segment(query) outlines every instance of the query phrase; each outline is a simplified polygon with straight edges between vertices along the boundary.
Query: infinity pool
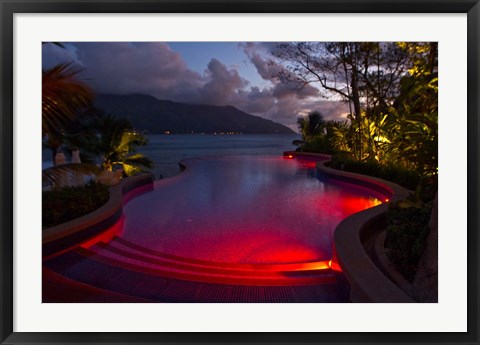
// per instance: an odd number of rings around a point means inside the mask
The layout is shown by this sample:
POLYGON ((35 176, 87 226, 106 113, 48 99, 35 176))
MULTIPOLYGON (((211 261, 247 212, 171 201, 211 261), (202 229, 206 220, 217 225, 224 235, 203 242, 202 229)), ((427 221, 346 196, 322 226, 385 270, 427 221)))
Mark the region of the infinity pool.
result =
POLYGON ((334 228, 345 218, 354 213, 379 204, 384 197, 373 191, 348 183, 331 180, 323 181, 315 176, 315 161, 265 156, 233 156, 186 160, 187 169, 175 177, 156 181, 153 190, 147 191, 128 202, 124 207, 124 222, 118 236, 132 243, 164 253, 188 258, 230 263, 274 264, 285 263, 299 263, 331 259, 334 228))

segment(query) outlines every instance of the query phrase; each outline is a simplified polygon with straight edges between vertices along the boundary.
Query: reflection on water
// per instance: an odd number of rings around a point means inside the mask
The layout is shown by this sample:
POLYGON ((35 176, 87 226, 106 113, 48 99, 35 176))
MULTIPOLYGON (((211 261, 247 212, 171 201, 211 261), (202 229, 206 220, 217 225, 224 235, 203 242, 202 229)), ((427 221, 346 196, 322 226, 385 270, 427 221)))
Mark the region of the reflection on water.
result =
POLYGON ((183 173, 175 177, 157 181, 154 190, 132 200, 125 208, 125 225, 122 235, 125 239, 160 251, 182 256, 209 260, 242 263, 280 263, 330 260, 331 256, 333 232, 338 223, 352 213, 377 205, 381 196, 371 191, 346 183, 326 183, 315 177, 313 165, 302 160, 271 156, 216 157, 214 158, 188 160, 189 168, 183 173))

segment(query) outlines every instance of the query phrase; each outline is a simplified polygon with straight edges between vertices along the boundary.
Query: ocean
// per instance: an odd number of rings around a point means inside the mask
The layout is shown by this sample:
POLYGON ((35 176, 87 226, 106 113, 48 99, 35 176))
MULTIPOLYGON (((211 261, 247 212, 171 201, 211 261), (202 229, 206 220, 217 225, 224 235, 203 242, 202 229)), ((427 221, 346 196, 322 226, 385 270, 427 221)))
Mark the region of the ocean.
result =
MULTIPOLYGON (((300 135, 294 134, 244 135, 173 135, 151 134, 146 136, 148 137, 148 145, 138 148, 138 151, 143 153, 153 160, 154 164, 152 171, 156 179, 174 176, 180 172, 179 162, 184 159, 198 157, 245 155, 282 155, 283 151, 294 150, 293 140, 300 139, 300 135)), ((43 150, 43 169, 52 165, 50 153, 48 150, 43 150)))

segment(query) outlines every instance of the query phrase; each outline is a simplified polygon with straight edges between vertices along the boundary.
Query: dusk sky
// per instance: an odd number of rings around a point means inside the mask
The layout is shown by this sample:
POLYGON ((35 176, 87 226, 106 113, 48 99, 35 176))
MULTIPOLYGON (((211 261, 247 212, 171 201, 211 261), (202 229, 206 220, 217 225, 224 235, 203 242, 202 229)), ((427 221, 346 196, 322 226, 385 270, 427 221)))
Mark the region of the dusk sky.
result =
POLYGON ((271 51, 277 43, 241 42, 152 42, 141 43, 119 42, 78 42, 65 44, 66 50, 50 43, 42 45, 42 67, 46 69, 60 63, 74 61, 84 67, 83 78, 98 93, 121 94, 149 94, 159 99, 188 103, 220 105, 232 105, 243 111, 279 122, 297 130, 296 120, 299 115, 304 115, 313 110, 321 111, 326 119, 341 119, 348 110, 347 104, 326 99, 319 94, 318 85, 310 84, 301 91, 291 89, 277 80, 273 75, 282 67, 268 64, 272 57, 271 51))

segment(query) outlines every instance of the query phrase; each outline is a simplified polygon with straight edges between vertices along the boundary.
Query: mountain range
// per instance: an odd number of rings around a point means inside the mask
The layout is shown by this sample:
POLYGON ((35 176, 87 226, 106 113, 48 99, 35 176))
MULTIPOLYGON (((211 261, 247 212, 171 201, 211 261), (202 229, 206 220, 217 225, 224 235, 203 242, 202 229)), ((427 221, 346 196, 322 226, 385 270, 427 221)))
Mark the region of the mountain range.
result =
POLYGON ((295 133, 289 127, 263 118, 246 113, 232 106, 219 106, 181 103, 165 100, 160 100, 152 96, 139 94, 127 95, 118 95, 98 94, 93 105, 105 112, 119 117, 128 119, 136 130, 152 133, 180 134, 201 133, 209 134, 220 133, 265 134, 288 134, 295 133))

